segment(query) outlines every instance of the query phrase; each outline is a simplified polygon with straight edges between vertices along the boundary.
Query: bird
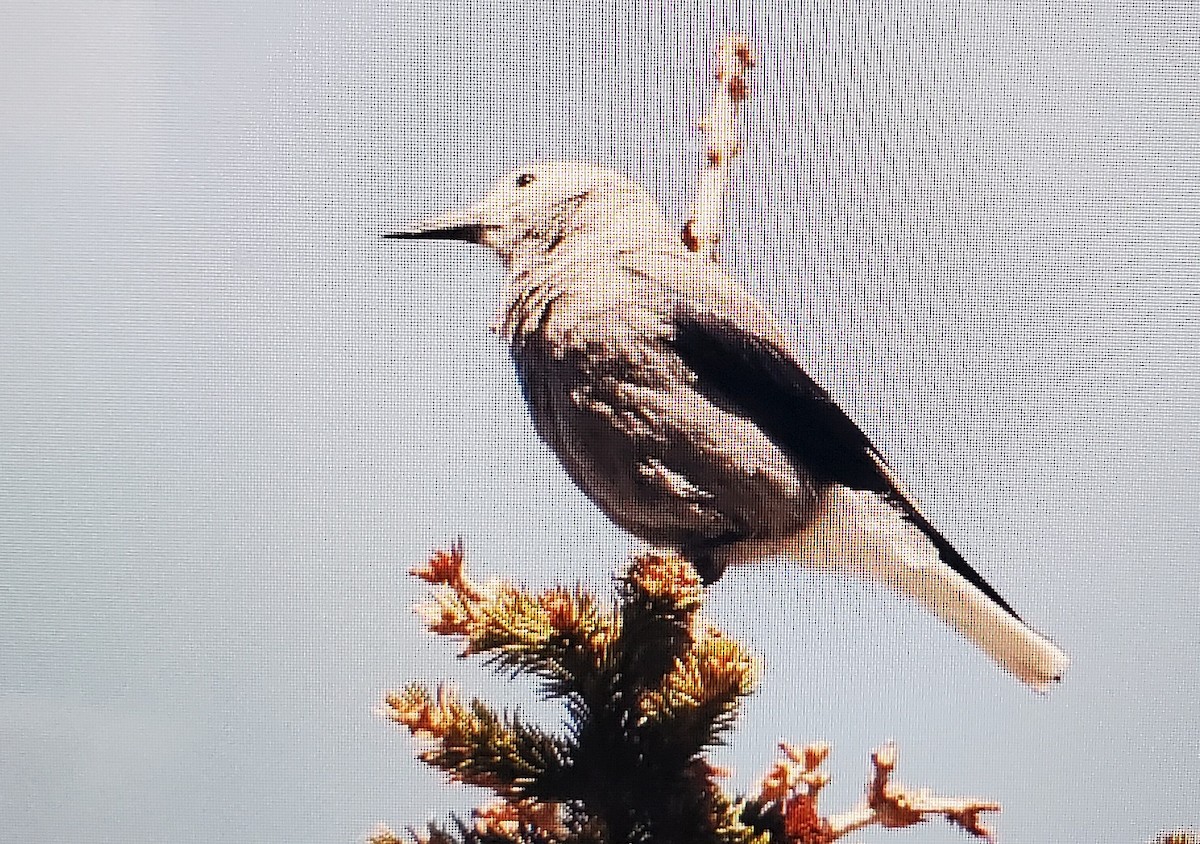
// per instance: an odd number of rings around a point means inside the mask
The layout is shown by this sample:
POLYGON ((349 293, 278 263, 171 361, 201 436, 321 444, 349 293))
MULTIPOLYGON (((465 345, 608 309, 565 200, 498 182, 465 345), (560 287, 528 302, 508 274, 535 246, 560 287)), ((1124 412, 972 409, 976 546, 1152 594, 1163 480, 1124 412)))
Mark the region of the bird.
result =
POLYGON ((836 573, 875 580, 926 607, 1026 685, 1043 692, 1060 680, 1070 660, 1057 645, 1027 624, 932 524, 868 436, 806 371, 775 318, 744 286, 727 275, 714 260, 690 251, 651 194, 617 171, 579 161, 539 162, 507 173, 475 204, 382 235, 394 239, 449 239, 479 244, 495 251, 509 268, 491 329, 508 344, 536 433, 553 451, 574 483, 619 527, 652 546, 675 551, 690 561, 706 584, 716 581, 728 567, 785 559, 836 573))

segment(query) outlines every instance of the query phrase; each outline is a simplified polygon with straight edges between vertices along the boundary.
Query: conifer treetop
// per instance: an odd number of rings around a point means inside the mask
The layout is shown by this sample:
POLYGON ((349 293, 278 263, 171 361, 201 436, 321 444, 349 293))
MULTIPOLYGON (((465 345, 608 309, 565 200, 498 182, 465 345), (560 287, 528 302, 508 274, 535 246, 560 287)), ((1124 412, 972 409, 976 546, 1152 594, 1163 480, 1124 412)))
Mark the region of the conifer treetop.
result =
MULTIPOLYGON (((901 829, 940 816, 976 837, 991 840, 979 817, 1000 807, 988 801, 937 797, 897 786, 890 778, 896 762, 896 749, 889 744, 872 755, 874 770, 862 808, 822 817, 817 798, 830 777, 820 769, 830 752, 827 744, 781 745, 783 753, 751 796, 728 795, 717 783, 723 774, 708 762, 705 752, 726 740, 745 697, 754 692, 759 670, 757 662, 740 644, 703 620, 700 580, 688 562, 677 555, 650 553, 634 557, 617 583, 615 600, 607 605, 580 588, 554 587, 533 593, 500 579, 480 586, 467 577, 462 544, 437 553, 412 573, 434 587, 433 598, 419 609, 429 632, 461 641, 461 653, 511 677, 531 676, 547 698, 563 701, 567 716, 565 735, 552 734, 512 713, 500 713, 480 699, 465 700, 452 688, 411 685, 386 697, 383 713, 421 741, 420 760, 453 780, 491 790, 499 800, 475 811, 470 819, 407 834, 417 844, 620 844, 642 842, 657 844, 826 844, 870 825, 901 829)), ((383 828, 370 839, 376 844, 402 840, 383 828)))

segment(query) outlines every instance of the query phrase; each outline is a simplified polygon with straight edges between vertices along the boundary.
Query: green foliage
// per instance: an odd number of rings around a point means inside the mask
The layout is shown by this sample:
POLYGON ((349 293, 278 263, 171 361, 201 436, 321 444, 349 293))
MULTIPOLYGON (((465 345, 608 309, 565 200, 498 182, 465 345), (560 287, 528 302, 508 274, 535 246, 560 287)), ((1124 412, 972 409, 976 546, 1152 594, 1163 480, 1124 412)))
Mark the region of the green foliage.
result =
POLYGON ((586 592, 557 589, 534 595, 502 583, 481 591, 463 576, 461 548, 435 557, 418 575, 442 589, 427 617, 432 631, 465 639, 464 655, 478 655, 495 670, 538 678, 545 696, 563 701, 569 718, 566 736, 554 737, 512 715, 500 716, 478 699, 466 704, 444 688, 436 696, 416 685, 388 698, 389 715, 429 743, 419 758, 460 781, 490 788, 506 802, 476 813, 475 824, 459 821, 451 828, 432 827, 414 838, 435 844, 499 842, 613 844, 628 842, 742 844, 756 834, 738 821, 735 807, 718 786, 702 752, 720 741, 755 682, 755 663, 735 642, 696 622, 702 593, 696 573, 681 559, 648 554, 635 559, 619 583, 617 607, 604 611, 586 592))
POLYGON ((610 622, 595 606, 590 596, 579 591, 569 592, 561 589, 539 596, 513 590, 504 592, 492 603, 483 607, 477 627, 468 638, 467 654, 485 654, 490 665, 511 670, 513 676, 528 673, 542 680, 547 696, 561 698, 580 698, 599 679, 612 639, 610 622))
POLYGON ((413 685, 388 701, 392 709, 436 713, 428 725, 413 730, 437 734, 438 740, 419 755, 425 763, 443 770, 464 783, 490 788, 507 797, 521 798, 537 793, 535 786, 542 779, 551 778, 563 769, 569 748, 565 743, 520 720, 518 715, 499 716, 484 703, 475 698, 466 706, 452 696, 442 694, 437 701, 423 687, 413 685))

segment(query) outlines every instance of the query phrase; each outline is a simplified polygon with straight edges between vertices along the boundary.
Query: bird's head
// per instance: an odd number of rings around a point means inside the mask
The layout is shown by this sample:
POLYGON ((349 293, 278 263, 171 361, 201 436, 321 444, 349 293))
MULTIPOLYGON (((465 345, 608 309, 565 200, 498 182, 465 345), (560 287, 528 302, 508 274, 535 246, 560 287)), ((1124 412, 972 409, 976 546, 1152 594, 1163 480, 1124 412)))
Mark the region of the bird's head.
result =
POLYGON ((466 208, 420 222, 403 230, 384 235, 391 238, 455 239, 482 244, 493 249, 511 264, 520 259, 550 252, 574 236, 613 227, 636 228, 629 225, 629 216, 640 219, 640 228, 666 226, 658 207, 644 190, 615 171, 589 164, 576 162, 543 162, 514 170, 498 181, 481 200, 466 208))

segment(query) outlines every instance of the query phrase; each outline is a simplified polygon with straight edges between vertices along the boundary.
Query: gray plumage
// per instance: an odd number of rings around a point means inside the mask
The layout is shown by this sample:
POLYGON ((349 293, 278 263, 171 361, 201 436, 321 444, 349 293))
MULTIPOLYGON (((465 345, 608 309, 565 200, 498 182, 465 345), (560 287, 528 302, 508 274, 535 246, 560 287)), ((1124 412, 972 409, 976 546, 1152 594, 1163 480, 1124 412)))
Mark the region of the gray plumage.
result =
POLYGON ((536 429, 576 483, 618 526, 654 545, 676 549, 690 558, 707 581, 716 580, 727 565, 781 556, 880 580, 919 600, 990 653, 1004 668, 1039 689, 1058 678, 1067 662, 1061 651, 1029 628, 928 522, 885 464, 876 447, 799 365, 769 313, 712 262, 688 251, 651 196, 618 173, 589 165, 558 162, 527 167, 504 177, 479 204, 388 236, 458 238, 491 246, 511 269, 493 328, 509 343, 536 429))

